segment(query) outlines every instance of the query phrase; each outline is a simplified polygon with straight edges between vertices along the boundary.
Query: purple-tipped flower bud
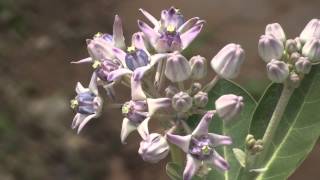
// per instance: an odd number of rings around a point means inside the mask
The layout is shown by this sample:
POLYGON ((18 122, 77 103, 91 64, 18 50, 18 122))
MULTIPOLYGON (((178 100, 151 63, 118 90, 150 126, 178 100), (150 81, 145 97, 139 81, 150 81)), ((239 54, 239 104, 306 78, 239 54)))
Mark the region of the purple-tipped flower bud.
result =
POLYGON ((301 33, 300 36, 301 41, 304 43, 308 41, 308 40, 320 38, 320 20, 318 19, 312 19, 305 27, 301 33))
POLYGON ((284 49, 283 43, 279 40, 270 35, 262 35, 259 40, 258 47, 258 52, 260 56, 265 62, 269 62, 273 59, 280 59, 282 56, 284 49))
POLYGON ((292 39, 288 39, 285 43, 285 48, 287 51, 287 52, 291 54, 291 53, 296 52, 299 50, 298 47, 297 41, 292 39))
POLYGON ((211 66, 218 75, 226 79, 230 79, 234 78, 239 74, 241 65, 243 63, 245 55, 243 50, 240 45, 231 43, 227 45, 219 51, 215 57, 211 60, 211 66))
POLYGON ((197 107, 201 107, 202 108, 206 106, 208 102, 208 94, 205 92, 199 91, 201 92, 198 92, 195 96, 194 94, 193 100, 195 104, 197 107))
POLYGON ((207 62, 205 58, 199 55, 197 56, 193 56, 190 60, 189 62, 191 67, 191 78, 197 80, 201 79, 206 76, 207 72, 207 62))
POLYGON ((266 26, 265 33, 266 35, 270 35, 283 42, 286 40, 286 36, 280 24, 278 23, 272 23, 274 24, 269 24, 266 26))
POLYGON ((180 54, 179 53, 175 53, 168 57, 165 70, 165 74, 167 78, 173 82, 178 82, 183 81, 189 78, 191 74, 191 68, 186 58, 180 54))
POLYGON ((310 72, 312 65, 310 61, 309 62, 308 58, 304 57, 300 57, 295 64, 295 67, 298 73, 308 74, 310 72))
POLYGON ((172 106, 176 111, 181 112, 187 112, 192 106, 192 99, 189 95, 188 93, 184 92, 180 91, 182 92, 180 92, 176 94, 172 97, 172 106))
POLYGON ((239 115, 244 105, 242 96, 237 96, 233 94, 229 94, 219 97, 215 102, 215 104, 216 110, 219 116, 220 117, 224 120, 228 120, 227 121, 232 119, 238 115, 239 115))
POLYGON ((295 52, 291 54, 290 56, 290 60, 293 64, 294 63, 301 57, 300 53, 296 52, 295 52))
POLYGON ((153 133, 149 135, 148 134, 147 138, 142 141, 141 140, 140 147, 138 153, 139 153, 143 160, 152 163, 156 163, 163 159, 168 155, 169 151, 169 146, 165 138, 161 135, 156 133, 153 133))
POLYGON ((165 91, 166 97, 171 98, 180 91, 174 86, 170 85, 165 89, 165 91))
POLYGON ((272 61, 268 63, 266 67, 267 67, 267 74, 270 80, 277 83, 281 83, 285 81, 288 78, 289 74, 289 68, 287 64, 281 61, 273 59, 272 61))
POLYGON ((308 41, 307 41, 303 47, 302 50, 302 54, 307 57, 308 57, 308 58, 312 63, 316 63, 320 61, 320 39, 312 39, 308 41))

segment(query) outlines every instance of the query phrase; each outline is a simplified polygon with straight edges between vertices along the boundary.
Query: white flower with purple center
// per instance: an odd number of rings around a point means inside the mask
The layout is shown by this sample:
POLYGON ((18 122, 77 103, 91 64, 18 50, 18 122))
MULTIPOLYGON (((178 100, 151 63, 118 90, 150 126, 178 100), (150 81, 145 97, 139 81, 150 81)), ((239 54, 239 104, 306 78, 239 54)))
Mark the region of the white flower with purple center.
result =
POLYGON ((208 127, 214 115, 214 111, 208 111, 202 118, 198 125, 190 135, 183 136, 167 133, 167 140, 176 145, 182 149, 187 155, 187 160, 185 168, 183 174, 183 180, 191 180, 192 178, 197 172, 203 163, 207 163, 213 165, 219 169, 225 171, 229 169, 229 165, 227 161, 215 151, 215 148, 222 145, 229 145, 233 142, 230 137, 216 134, 208 132, 208 127))
POLYGON ((140 10, 151 23, 153 24, 154 28, 152 28, 148 25, 142 21, 138 20, 138 25, 141 31, 143 32, 157 52, 162 52, 160 53, 166 52, 181 51, 185 49, 194 39, 200 32, 203 26, 204 21, 197 17, 192 18, 187 21, 185 21, 179 9, 172 7, 170 9, 162 11, 160 20, 158 20, 153 16, 145 10, 141 9, 140 10))
POLYGON ((78 128, 77 132, 80 133, 80 132, 83 128, 92 118, 96 118, 100 116, 102 108, 103 101, 101 97, 99 96, 96 84, 96 79, 95 74, 91 79, 91 81, 88 88, 84 88, 80 82, 77 83, 76 87, 76 91, 77 95, 75 99, 71 100, 71 108, 75 110, 77 113, 74 118, 72 124, 72 129, 78 128))

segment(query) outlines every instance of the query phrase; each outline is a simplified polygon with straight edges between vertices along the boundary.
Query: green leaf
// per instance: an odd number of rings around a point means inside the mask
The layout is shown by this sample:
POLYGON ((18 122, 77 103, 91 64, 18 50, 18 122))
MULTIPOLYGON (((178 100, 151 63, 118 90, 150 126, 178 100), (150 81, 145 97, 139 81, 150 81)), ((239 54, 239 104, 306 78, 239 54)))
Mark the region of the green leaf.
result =
MULTIPOLYGON (((264 168, 267 169, 258 176, 257 180, 262 180, 266 179, 271 180, 287 179, 302 162, 312 149, 320 134, 320 114, 318 113, 320 105, 320 66, 318 65, 313 67, 311 73, 305 77, 301 83, 300 87, 295 90, 290 100, 272 141, 273 146, 268 150, 266 159, 261 166, 256 168, 264 168)), ((267 90, 259 102, 259 104, 254 114, 250 131, 256 138, 262 138, 270 118, 279 98, 282 89, 282 85, 272 84, 267 90)))
POLYGON ((245 167, 245 162, 246 156, 245 152, 240 149, 236 148, 233 148, 233 152, 240 165, 243 167, 245 167))
MULTIPOLYGON (((225 172, 221 172, 214 169, 209 175, 209 179, 230 180, 235 180, 241 168, 241 166, 236 158, 233 153, 232 149, 235 148, 245 149, 244 145, 245 139, 249 131, 250 123, 252 114, 256 106, 256 102, 249 93, 236 84, 230 81, 226 80, 219 80, 213 89, 208 93, 209 97, 209 102, 207 109, 215 109, 214 104, 215 100, 219 98, 222 95, 229 94, 233 94, 244 97, 244 107, 239 117, 230 122, 226 124, 219 117, 215 116, 209 128, 209 131, 218 134, 223 134, 229 136, 233 139, 233 144, 229 146, 218 147, 216 150, 229 162, 230 166, 230 170, 225 172)), ((197 125, 201 117, 193 117, 188 120, 188 124, 193 128, 197 125)))

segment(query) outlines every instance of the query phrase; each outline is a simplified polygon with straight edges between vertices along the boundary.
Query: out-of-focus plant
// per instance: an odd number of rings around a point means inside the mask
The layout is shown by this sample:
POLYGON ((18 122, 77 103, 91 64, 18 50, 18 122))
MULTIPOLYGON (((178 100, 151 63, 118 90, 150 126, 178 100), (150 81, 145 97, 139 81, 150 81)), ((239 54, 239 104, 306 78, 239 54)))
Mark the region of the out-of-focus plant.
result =
POLYGON ((120 138, 123 144, 132 132, 137 131, 142 139, 138 152, 142 159, 151 163, 157 163, 171 153, 171 161, 167 165, 167 174, 172 179, 241 179, 245 180, 256 179, 286 179, 299 165, 311 150, 320 134, 320 117, 317 111, 320 101, 320 67, 316 65, 320 60, 320 20, 314 19, 309 22, 298 38, 288 39, 279 23, 267 24, 265 32, 261 37, 258 44, 259 55, 267 64, 267 74, 272 83, 257 103, 248 92, 230 80, 238 76, 245 57, 244 51, 240 45, 231 43, 223 47, 208 63, 205 57, 197 55, 187 59, 182 53, 202 30, 205 21, 197 17, 186 20, 179 9, 172 7, 162 11, 159 20, 141 8, 141 13, 151 22, 152 26, 138 19, 139 32, 133 34, 131 44, 127 46, 124 39, 121 19, 116 14, 112 34, 98 33, 86 42, 90 57, 72 63, 79 64, 86 63, 92 65, 93 71, 90 83, 87 88, 78 83, 76 87, 77 96, 71 102, 71 107, 77 112, 71 125, 79 133, 89 121, 100 116, 103 111, 103 94, 99 87, 104 89, 110 100, 105 103, 109 107, 117 107, 114 86, 122 84, 131 89, 131 100, 121 103, 123 118, 120 138), (149 132, 149 122, 161 119, 166 125, 163 132, 149 132), (209 82, 202 84, 207 77, 208 65, 218 74, 209 82), (180 158, 185 153, 186 161, 180 158))

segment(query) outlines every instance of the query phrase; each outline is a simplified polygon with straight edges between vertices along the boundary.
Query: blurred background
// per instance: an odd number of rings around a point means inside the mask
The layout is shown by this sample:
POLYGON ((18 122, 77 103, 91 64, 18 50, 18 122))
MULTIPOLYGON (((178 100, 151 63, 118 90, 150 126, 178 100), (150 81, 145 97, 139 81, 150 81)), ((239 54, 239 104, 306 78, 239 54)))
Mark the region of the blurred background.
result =
MULTIPOLYGON (((111 32, 114 15, 119 14, 123 21, 125 35, 130 41, 130 35, 137 30, 136 20, 145 18, 138 12, 138 8, 144 8, 157 17, 161 16, 160 11, 173 5, 181 10, 187 18, 198 16, 207 21, 204 30, 186 52, 187 56, 201 54, 210 60, 221 47, 230 42, 240 43, 246 51, 246 61, 242 69, 241 76, 236 81, 246 87, 257 99, 269 82, 266 78, 264 64, 257 55, 257 40, 264 31, 265 25, 272 22, 280 22, 289 37, 296 37, 308 21, 315 17, 319 17, 320 0, 314 0, 170 0, 124 0, 120 1, 112 0, 0 0, 0 180, 147 180, 151 179, 158 180, 168 179, 164 172, 165 162, 155 165, 143 162, 137 153, 140 138, 135 134, 129 137, 127 146, 122 145, 119 138, 121 123, 121 117, 120 110, 106 110, 102 117, 91 121, 79 136, 69 128, 74 114, 69 107, 69 100, 75 96, 74 87, 76 82, 80 81, 87 85, 90 78, 91 67, 84 65, 71 65, 69 61, 78 60, 87 56, 85 39, 90 38, 97 32, 111 32)), ((289 180, 318 180, 320 176, 318 168, 320 164, 320 149, 318 144, 312 153, 289 180)), ((128 95, 128 90, 122 87, 118 87, 121 103, 128 95)))

